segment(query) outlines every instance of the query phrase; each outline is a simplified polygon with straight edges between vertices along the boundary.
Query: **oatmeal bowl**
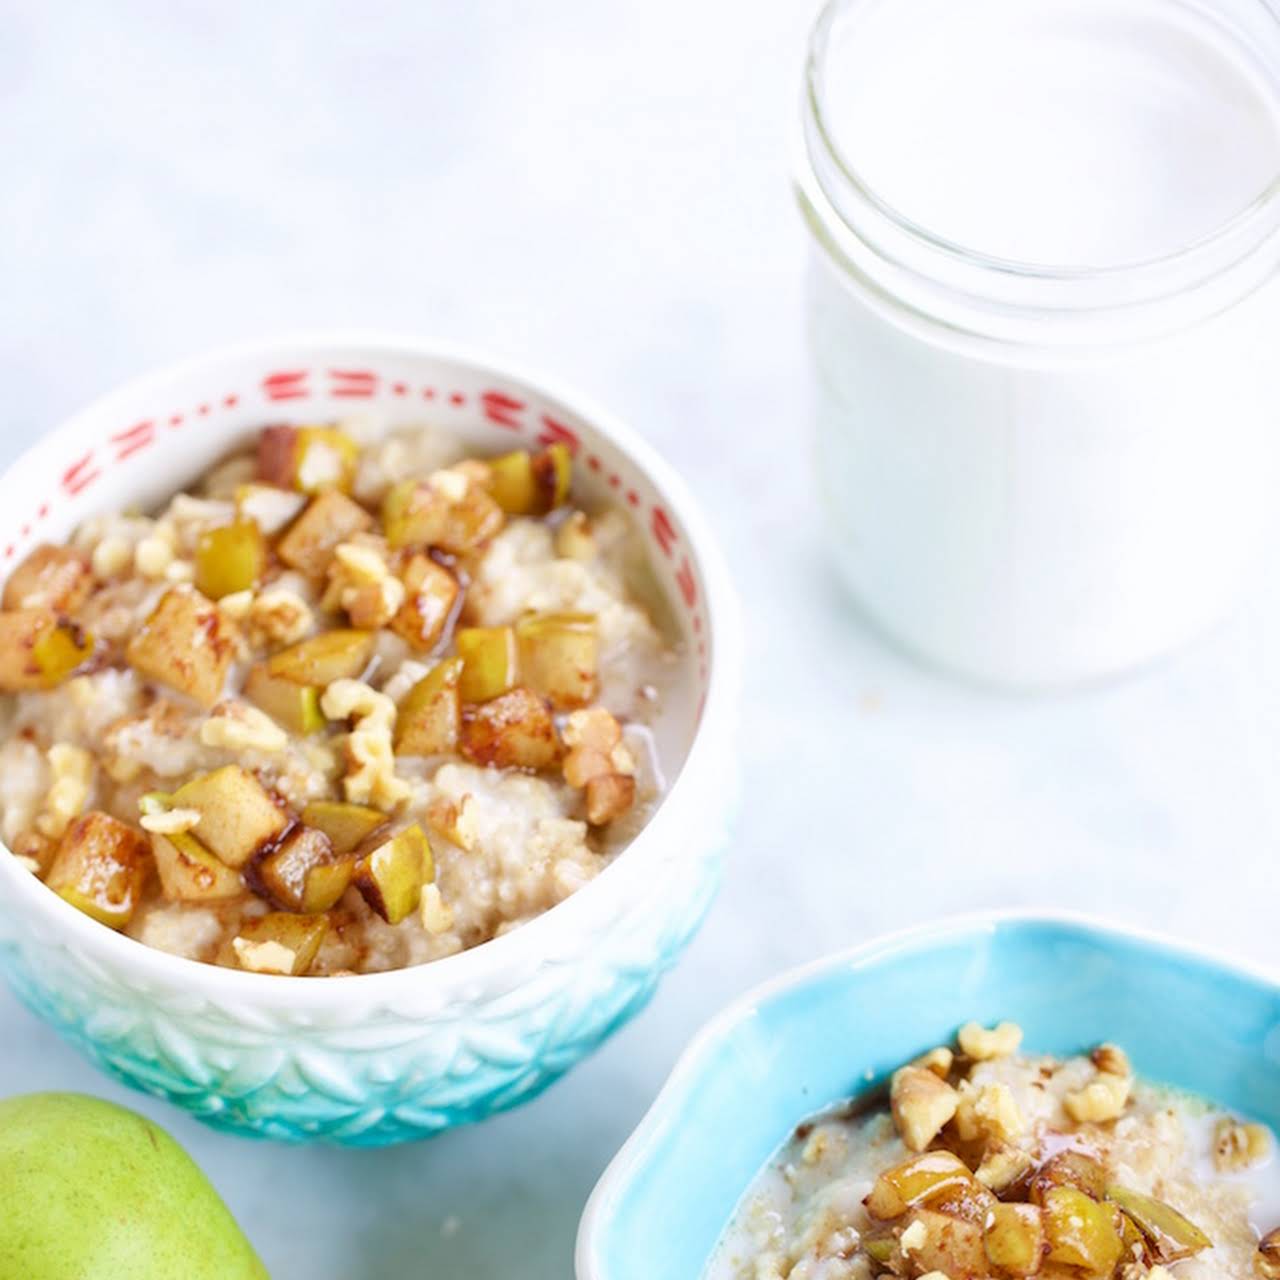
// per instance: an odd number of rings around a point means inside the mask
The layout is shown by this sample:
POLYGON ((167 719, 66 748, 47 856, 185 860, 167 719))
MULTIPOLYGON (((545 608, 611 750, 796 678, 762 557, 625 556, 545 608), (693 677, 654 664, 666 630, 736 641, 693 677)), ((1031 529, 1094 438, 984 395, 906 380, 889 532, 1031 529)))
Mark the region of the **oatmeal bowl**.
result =
POLYGON ((104 398, 38 443, 0 478, 0 967, 19 997, 111 1073, 228 1131, 375 1146, 430 1134, 528 1100, 640 1008, 699 924, 715 890, 737 783, 733 744, 740 671, 740 630, 729 576, 680 480, 628 430, 577 397, 478 358, 413 342, 356 338, 287 340, 218 354, 136 382, 104 398))
POLYGON ((639 1280, 656 1275, 722 1280, 978 1280, 1265 1280, 1280 1274, 1280 976, 1247 971, 1174 943, 1069 917, 1012 915, 961 919, 912 931, 800 969, 754 992, 712 1022, 688 1050, 648 1115, 605 1173, 584 1214, 578 1239, 577 1280, 639 1280))

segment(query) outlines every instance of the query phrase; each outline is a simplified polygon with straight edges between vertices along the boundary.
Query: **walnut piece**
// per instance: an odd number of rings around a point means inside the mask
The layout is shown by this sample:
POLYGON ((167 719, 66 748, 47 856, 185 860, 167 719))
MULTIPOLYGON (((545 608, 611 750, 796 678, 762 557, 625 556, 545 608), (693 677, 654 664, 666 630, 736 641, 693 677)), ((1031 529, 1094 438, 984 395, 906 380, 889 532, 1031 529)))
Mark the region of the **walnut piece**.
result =
POLYGON ((929 1069, 910 1065, 895 1071, 891 1085, 891 1108, 895 1124, 907 1148, 915 1152, 923 1152, 955 1114, 960 1100, 958 1092, 929 1069))
POLYGON ((963 1026, 958 1033, 958 1044, 964 1054, 975 1061, 984 1061, 1013 1055, 1021 1044, 1023 1033, 1021 1027, 1011 1022, 1002 1022, 992 1029, 985 1029, 976 1022, 971 1021, 963 1026))

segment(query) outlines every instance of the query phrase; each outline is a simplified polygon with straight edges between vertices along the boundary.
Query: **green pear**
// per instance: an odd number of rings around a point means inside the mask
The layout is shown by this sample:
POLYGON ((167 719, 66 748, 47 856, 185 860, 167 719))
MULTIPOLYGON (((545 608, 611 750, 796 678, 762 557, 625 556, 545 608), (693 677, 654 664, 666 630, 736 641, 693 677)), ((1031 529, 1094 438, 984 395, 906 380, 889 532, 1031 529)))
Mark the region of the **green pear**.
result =
POLYGON ((241 1280, 266 1280, 269 1275, 211 1184, 183 1149, 162 1129, 138 1113, 79 1094, 43 1093, 0 1100, 0 1280, 241 1280))

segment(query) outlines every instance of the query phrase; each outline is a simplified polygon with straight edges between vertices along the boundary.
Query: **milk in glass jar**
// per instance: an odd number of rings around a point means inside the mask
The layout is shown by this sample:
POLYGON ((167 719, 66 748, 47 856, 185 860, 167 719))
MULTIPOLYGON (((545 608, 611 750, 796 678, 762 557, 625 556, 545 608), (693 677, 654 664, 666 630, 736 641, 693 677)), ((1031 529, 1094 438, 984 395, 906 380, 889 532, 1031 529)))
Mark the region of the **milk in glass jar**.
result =
POLYGON ((1078 681, 1129 669, 1178 645, 1219 617, 1255 572, 1276 490, 1275 443, 1280 417, 1280 19, 1266 0, 832 0, 815 27, 806 86, 800 203, 814 240, 809 309, 816 374, 821 487, 839 567, 871 617, 912 652, 977 678, 1028 687, 1078 681))

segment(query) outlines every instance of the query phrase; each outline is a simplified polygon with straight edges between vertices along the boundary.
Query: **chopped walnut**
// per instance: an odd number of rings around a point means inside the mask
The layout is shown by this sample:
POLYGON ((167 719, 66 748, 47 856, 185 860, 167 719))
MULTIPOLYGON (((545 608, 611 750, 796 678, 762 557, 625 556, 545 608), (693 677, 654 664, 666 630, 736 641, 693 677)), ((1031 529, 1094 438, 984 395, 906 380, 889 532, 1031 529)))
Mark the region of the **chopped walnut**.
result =
POLYGON ((622 739, 621 726, 615 717, 604 708, 598 706, 572 712, 566 717, 562 732, 563 742, 570 748, 587 747, 607 754, 620 744, 622 739))
POLYGON ((605 825, 626 813, 634 805, 636 793, 635 777, 617 772, 592 777, 587 783, 585 789, 585 805, 588 822, 595 826, 605 825))
POLYGON ((428 820, 433 829, 452 843, 469 852, 477 848, 478 836, 477 804, 473 795, 466 793, 456 802, 442 796, 436 797, 428 807, 428 820))
POLYGON ((134 548, 134 565, 139 574, 147 579, 158 580, 164 578, 169 567, 174 559, 173 548, 164 538, 152 535, 141 539, 134 548))
POLYGON ((40 834, 51 839, 59 839, 74 819, 82 814, 88 802, 93 782, 94 761, 92 755, 83 749, 67 743, 58 743, 49 748, 47 757, 51 772, 52 782, 45 798, 42 812, 35 817, 35 827, 40 834))
POLYGON ((339 607, 346 611, 353 626, 365 630, 376 630, 388 624, 404 603, 406 591, 404 584, 392 571, 376 544, 350 541, 341 543, 336 547, 329 568, 329 585, 324 602, 327 608, 339 607))
POLYGON ((590 520, 582 511, 574 511, 564 522, 557 531, 555 539, 556 554, 562 558, 586 562, 595 558, 597 548, 590 520))
POLYGON ((314 625, 312 610, 303 599, 294 592, 284 587, 271 587, 261 592, 254 598, 248 613, 248 631, 251 642, 258 648, 284 646, 298 642, 310 633, 314 625))
POLYGON ((954 1055, 951 1049, 944 1047, 936 1047, 915 1060, 912 1065, 925 1068, 933 1072, 945 1081, 950 1072, 954 1061, 954 1055))
POLYGON ((274 940, 256 942, 236 936, 232 941, 232 946, 241 967, 252 972, 286 975, 292 974, 298 956, 293 950, 274 940))
POLYGON ((960 1029, 957 1039, 961 1052, 975 1061, 984 1061, 1013 1055, 1020 1046, 1023 1033, 1017 1023, 1003 1022, 991 1030, 985 1029, 976 1022, 969 1022, 960 1029))
POLYGON ((896 1127, 908 1149, 917 1152, 924 1151, 941 1130, 955 1115, 959 1101, 958 1092, 929 1069, 908 1065, 894 1073, 891 1085, 891 1108, 896 1127))
POLYGON ((975 1172, 976 1180, 993 1192, 1000 1193, 1033 1167, 1034 1159, 1029 1153, 1017 1147, 998 1141, 988 1145, 981 1162, 975 1172))
POLYGON ((1116 1119, 1122 1114, 1127 1103, 1132 1085, 1132 1079, 1101 1071, 1096 1078, 1082 1089, 1065 1095, 1063 1105, 1070 1118, 1078 1123, 1102 1123, 1116 1119))
POLYGON ((247 703, 236 701, 226 701, 218 704, 200 727, 200 740, 207 746, 233 751, 254 750, 270 753, 282 752, 289 744, 289 734, 261 710, 247 703))
POLYGON ((1221 1172, 1233 1172, 1248 1169, 1265 1161, 1271 1151, 1272 1143, 1270 1132, 1264 1125, 1241 1123, 1225 1117, 1217 1123, 1214 1137, 1213 1158, 1216 1169, 1221 1172))
POLYGON ((122 575, 129 569, 133 562, 133 550, 129 540, 118 535, 107 535, 94 547, 91 557, 91 566, 94 576, 101 581, 106 581, 122 575))
POLYGON ((156 834, 169 835, 182 833, 193 829, 199 823, 201 815, 198 809, 180 807, 152 813, 143 813, 138 821, 143 829, 156 834))
POLYGON ((410 797, 412 790, 408 782, 396 775, 392 739, 397 708, 391 699, 362 682, 352 679, 341 679, 329 685, 321 699, 321 707, 325 715, 332 720, 355 719, 355 724, 347 738, 345 747, 347 770, 343 785, 347 800, 354 803, 369 804, 388 813, 410 797))
POLYGON ((434 883, 423 886, 420 900, 419 911, 421 922, 426 931, 434 936, 445 934, 452 929, 454 922, 454 913, 443 900, 438 886, 434 883))
POLYGON ((963 1141, 974 1141, 980 1139, 1008 1140, 1017 1136, 1023 1131, 1025 1124, 1012 1092, 1006 1084, 1000 1083, 989 1084, 978 1087, 966 1080, 961 1086, 955 1117, 956 1131, 963 1141))
POLYGON ((1132 1067, 1127 1055, 1122 1049, 1112 1043, 1104 1043, 1092 1051, 1091 1060, 1099 1072, 1127 1078, 1133 1075, 1132 1067))
POLYGON ((566 755, 563 766, 563 776, 568 784, 576 788, 583 788, 594 778, 606 775, 615 771, 609 756, 593 748, 584 746, 572 748, 566 755))

